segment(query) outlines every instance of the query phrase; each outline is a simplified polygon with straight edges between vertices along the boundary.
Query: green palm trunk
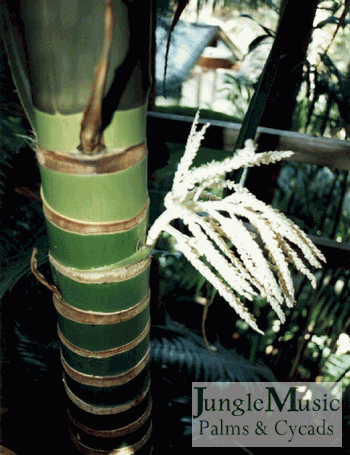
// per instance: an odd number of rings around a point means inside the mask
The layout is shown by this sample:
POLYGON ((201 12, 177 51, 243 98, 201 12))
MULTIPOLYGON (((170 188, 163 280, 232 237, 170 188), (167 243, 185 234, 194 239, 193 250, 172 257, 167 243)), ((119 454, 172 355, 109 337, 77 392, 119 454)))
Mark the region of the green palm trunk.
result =
MULTIPOLYGON (((149 358, 150 300, 149 283, 150 255, 143 250, 148 222, 146 121, 149 81, 150 3, 115 0, 111 2, 78 0, 63 2, 52 0, 25 1, 8 4, 7 8, 16 12, 16 20, 4 11, 3 34, 15 82, 36 136, 35 148, 42 181, 41 193, 50 245, 49 257, 56 287, 51 286, 57 314, 65 388, 68 396, 71 439, 79 453, 149 453, 151 429, 148 362, 149 358), (108 46, 108 13, 114 22, 108 46)), ((37 271, 33 260, 33 271, 44 282, 37 271)))

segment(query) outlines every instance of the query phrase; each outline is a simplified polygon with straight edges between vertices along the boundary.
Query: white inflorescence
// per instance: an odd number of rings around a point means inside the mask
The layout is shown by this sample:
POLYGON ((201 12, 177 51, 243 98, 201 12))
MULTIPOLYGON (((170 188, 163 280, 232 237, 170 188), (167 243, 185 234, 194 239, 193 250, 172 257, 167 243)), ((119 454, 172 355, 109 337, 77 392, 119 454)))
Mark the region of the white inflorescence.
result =
POLYGON ((149 231, 146 245, 153 247, 161 231, 166 231, 176 239, 178 247, 192 264, 217 290, 246 322, 258 332, 263 333, 258 327, 255 318, 249 312, 236 294, 246 297, 251 300, 254 296, 260 295, 266 298, 282 322, 286 319, 281 305, 285 302, 289 308, 295 303, 293 282, 289 268, 290 262, 316 286, 316 279, 293 248, 293 245, 300 249, 307 261, 316 268, 320 268, 325 258, 305 234, 283 214, 259 200, 245 188, 238 184, 223 179, 224 174, 240 168, 272 163, 291 156, 294 152, 268 152, 256 154, 253 140, 246 141, 244 149, 237 151, 233 157, 220 162, 213 162, 199 167, 190 169, 209 123, 197 131, 199 111, 194 120, 184 153, 174 177, 172 189, 166 196, 164 202, 166 210, 155 222, 149 231), (193 235, 185 235, 170 225, 171 220, 181 218, 193 235), (220 198, 209 193, 212 188, 231 189, 234 193, 224 198, 220 198), (242 221, 247 219, 258 234, 257 236, 242 221))

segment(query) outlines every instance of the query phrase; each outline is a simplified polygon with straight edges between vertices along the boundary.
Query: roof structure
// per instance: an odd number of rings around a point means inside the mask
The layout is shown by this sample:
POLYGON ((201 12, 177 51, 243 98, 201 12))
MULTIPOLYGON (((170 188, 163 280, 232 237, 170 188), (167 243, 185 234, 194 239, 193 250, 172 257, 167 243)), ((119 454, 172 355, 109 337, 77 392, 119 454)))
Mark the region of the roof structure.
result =
POLYGON ((164 79, 165 59, 167 43, 169 35, 171 23, 168 19, 160 17, 157 19, 156 36, 156 52, 155 87, 156 95, 166 96, 172 98, 181 98, 181 85, 188 77, 192 68, 200 58, 206 47, 215 45, 220 41, 232 52, 232 64, 241 57, 241 53, 219 26, 211 25, 200 23, 187 23, 183 21, 179 21, 175 27, 171 35, 165 84, 165 93, 164 90, 164 79))

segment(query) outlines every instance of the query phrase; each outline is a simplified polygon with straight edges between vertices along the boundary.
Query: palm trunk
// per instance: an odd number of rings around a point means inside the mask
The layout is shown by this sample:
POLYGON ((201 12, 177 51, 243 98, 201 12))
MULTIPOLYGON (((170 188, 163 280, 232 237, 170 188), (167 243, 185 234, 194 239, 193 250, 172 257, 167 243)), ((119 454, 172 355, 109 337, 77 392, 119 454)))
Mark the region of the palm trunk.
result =
MULTIPOLYGON (((281 3, 279 24, 272 52, 276 63, 275 70, 270 86, 262 88, 269 93, 260 119, 260 126, 286 130, 291 129, 293 114, 295 109, 297 94, 302 80, 303 66, 306 61, 307 50, 311 39, 313 24, 319 0, 311 0, 307 2, 300 0, 285 0, 281 3)), ((271 204, 282 164, 280 161, 259 172, 255 169, 251 169, 246 180, 246 186, 264 202, 271 204)), ((259 138, 259 152, 270 150, 275 150, 278 144, 279 138, 272 138, 262 134, 259 138)))
MULTIPOLYGON (((49 258, 56 287, 51 286, 58 319, 58 332, 61 343, 61 356, 64 373, 63 382, 68 396, 69 429, 77 453, 149 453, 151 428, 148 361, 150 320, 149 303, 149 280, 150 256, 141 249, 145 241, 148 219, 146 120, 149 84, 150 2, 140 2, 71 0, 67 2, 25 0, 15 5, 16 19, 5 14, 3 33, 14 78, 29 119, 36 134, 36 152, 42 180, 41 193, 50 245, 49 258), (110 14, 110 41, 108 45, 108 9, 110 14)), ((36 269, 33 257, 33 269, 38 278, 45 282, 36 269)))

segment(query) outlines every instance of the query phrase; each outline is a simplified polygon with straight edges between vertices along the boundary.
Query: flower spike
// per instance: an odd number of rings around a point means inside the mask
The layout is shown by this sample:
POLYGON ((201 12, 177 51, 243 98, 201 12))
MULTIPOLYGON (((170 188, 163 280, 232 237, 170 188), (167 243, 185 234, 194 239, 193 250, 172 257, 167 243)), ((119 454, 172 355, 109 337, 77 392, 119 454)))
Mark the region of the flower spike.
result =
POLYGON ((259 200, 243 186, 230 181, 225 181, 223 176, 234 169, 272 163, 291 156, 293 152, 267 152, 256 154, 253 140, 246 141, 244 149, 237 151, 234 156, 221 162, 213 162, 196 168, 190 168, 198 151, 205 132, 209 124, 204 125, 198 132, 197 127, 199 115, 199 110, 195 117, 186 146, 185 151, 176 171, 171 191, 166 196, 164 202, 166 210, 155 222, 149 231, 146 243, 147 247, 153 247, 161 232, 165 231, 175 238, 179 248, 196 269, 211 283, 241 318, 259 333, 263 333, 258 327, 257 322, 240 300, 240 296, 252 299, 258 295, 265 297, 281 321, 285 322, 285 316, 282 306, 284 302, 290 308, 295 302, 293 281, 288 265, 292 264, 311 281, 312 286, 316 288, 316 279, 306 265, 306 261, 315 268, 320 268, 325 259, 323 255, 303 232, 282 213, 259 200), (193 235, 185 235, 169 224, 177 218, 181 218, 193 235), (209 193, 212 188, 227 188, 235 191, 223 199, 209 193), (293 245, 300 250, 304 258, 299 257, 293 245), (243 220, 247 220, 253 228, 248 229, 243 220), (253 234, 252 229, 258 234, 253 234))

